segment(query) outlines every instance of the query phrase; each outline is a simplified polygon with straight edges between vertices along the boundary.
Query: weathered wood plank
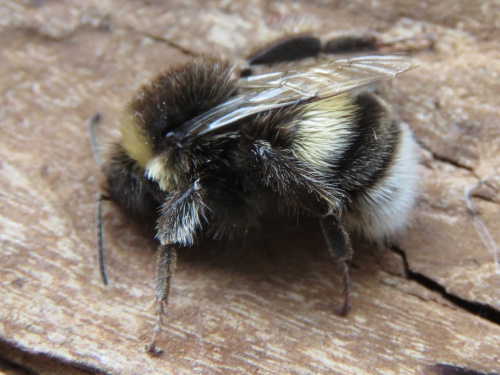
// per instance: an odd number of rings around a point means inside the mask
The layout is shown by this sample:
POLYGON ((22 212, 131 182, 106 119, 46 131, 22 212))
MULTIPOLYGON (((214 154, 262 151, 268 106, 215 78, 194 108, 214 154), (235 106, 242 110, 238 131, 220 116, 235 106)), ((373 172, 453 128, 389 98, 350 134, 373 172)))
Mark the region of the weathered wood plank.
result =
POLYGON ((159 344, 167 353, 156 359, 142 353, 153 323, 154 242, 131 226, 114 208, 106 207, 106 244, 109 287, 101 285, 95 258, 94 229, 95 193, 101 176, 89 149, 84 120, 96 111, 103 113, 102 137, 112 138, 119 110, 136 88, 163 68, 189 59, 183 51, 222 53, 237 58, 277 19, 296 14, 306 15, 324 37, 339 31, 379 30, 385 38, 430 33, 436 37, 435 50, 416 53, 420 68, 402 75, 384 90, 403 120, 410 123, 423 147, 422 194, 412 229, 399 245, 410 270, 438 283, 454 296, 500 310, 500 275, 492 254, 482 242, 467 211, 463 190, 485 177, 488 184, 481 197, 473 197, 481 218, 499 244, 500 138, 498 80, 500 49, 494 15, 496 2, 458 4, 450 0, 434 4, 382 1, 373 6, 360 2, 267 4, 263 0, 233 4, 212 1, 124 3, 109 0, 97 2, 5 2, 0 5, 0 44, 3 48, 0 69, 1 146, 0 151, 0 274, 1 286, 0 324, 1 356, 41 373, 55 373, 42 359, 65 366, 63 372, 98 371, 114 373, 264 373, 415 374, 428 365, 448 363, 484 371, 500 371, 500 322, 493 316, 488 320, 462 310, 438 294, 402 276, 391 276, 386 270, 404 274, 404 263, 397 254, 372 251, 367 244, 357 243, 353 274, 353 310, 345 320, 331 313, 339 301, 340 280, 334 263, 327 256, 318 225, 305 217, 297 227, 293 220, 277 217, 265 219, 262 230, 242 240, 218 243, 209 241, 182 253, 174 282, 166 330, 159 344))

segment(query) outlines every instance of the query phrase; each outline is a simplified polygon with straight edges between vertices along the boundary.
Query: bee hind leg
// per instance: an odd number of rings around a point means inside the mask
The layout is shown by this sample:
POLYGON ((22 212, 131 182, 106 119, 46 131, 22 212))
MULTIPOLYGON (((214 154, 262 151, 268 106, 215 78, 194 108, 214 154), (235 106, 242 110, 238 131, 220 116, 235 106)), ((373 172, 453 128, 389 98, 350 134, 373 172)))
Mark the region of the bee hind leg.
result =
POLYGON ((328 41, 323 46, 320 39, 308 34, 298 34, 294 35, 288 35, 265 45, 255 50, 247 57, 246 62, 249 66, 243 75, 246 76, 251 74, 250 66, 255 65, 271 65, 276 63, 289 62, 318 56, 322 53, 331 54, 344 54, 364 52, 376 52, 379 48, 380 44, 374 36, 367 35, 351 36, 343 36, 334 38, 328 41))
POLYGON ((268 65, 281 62, 288 62, 316 56, 321 52, 321 41, 316 37, 306 34, 298 34, 296 35, 289 35, 276 40, 253 52, 247 57, 247 63, 250 65, 259 65, 261 64, 268 65))
POLYGON ((321 219, 321 225, 326 242, 328 250, 332 256, 339 264, 342 273, 343 285, 342 295, 344 299, 342 307, 335 310, 337 314, 343 316, 347 315, 350 309, 349 300, 350 279, 348 263, 351 258, 353 253, 348 233, 334 214, 328 214, 321 219))
POLYGON ((374 36, 364 35, 360 35, 358 36, 345 36, 334 38, 326 42, 322 48, 321 52, 329 54, 346 54, 351 53, 372 52, 377 51, 378 47, 377 41, 374 36))
POLYGON ((435 41, 433 35, 429 34, 418 34, 413 36, 387 40, 382 39, 372 35, 360 35, 342 36, 330 39, 322 47, 321 52, 327 54, 344 54, 367 53, 391 53, 417 51, 432 49, 435 41))

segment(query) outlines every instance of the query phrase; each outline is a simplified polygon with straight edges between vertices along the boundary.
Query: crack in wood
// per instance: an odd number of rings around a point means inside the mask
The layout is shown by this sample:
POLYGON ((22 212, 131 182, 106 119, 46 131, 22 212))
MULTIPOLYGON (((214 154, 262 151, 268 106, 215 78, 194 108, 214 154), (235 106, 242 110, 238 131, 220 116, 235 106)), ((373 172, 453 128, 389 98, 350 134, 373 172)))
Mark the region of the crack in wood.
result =
POLYGON ((438 363, 439 364, 427 366, 421 375, 498 375, 498 372, 492 372, 486 373, 478 371, 468 368, 451 365, 450 364, 438 363))
POLYGON ((461 164, 457 161, 447 157, 443 156, 441 156, 432 151, 433 150, 425 149, 430 152, 432 156, 435 160, 449 164, 457 168, 465 170, 470 172, 477 177, 474 172, 472 167, 469 167, 465 165, 461 164))
POLYGON ((446 289, 446 288, 430 278, 421 273, 412 271, 410 268, 405 251, 393 245, 390 249, 394 252, 402 257, 406 273, 408 279, 414 281, 425 288, 438 293, 446 300, 450 302, 455 306, 472 314, 489 321, 497 325, 500 325, 500 311, 488 305, 473 301, 470 301, 450 293, 446 289))
POLYGON ((46 371, 43 373, 62 374, 72 374, 76 375, 93 374, 108 374, 108 372, 94 366, 91 366, 81 362, 71 361, 63 357, 60 357, 41 352, 32 352, 19 347, 5 340, 0 339, 0 361, 5 361, 25 371, 26 374, 38 374, 39 369, 42 368, 46 371))

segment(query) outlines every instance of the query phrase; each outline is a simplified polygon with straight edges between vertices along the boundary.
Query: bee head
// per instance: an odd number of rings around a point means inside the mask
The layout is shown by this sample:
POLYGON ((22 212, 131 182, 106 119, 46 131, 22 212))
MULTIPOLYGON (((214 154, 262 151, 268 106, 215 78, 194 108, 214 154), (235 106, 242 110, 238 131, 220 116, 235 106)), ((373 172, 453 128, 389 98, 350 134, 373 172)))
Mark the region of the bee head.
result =
POLYGON ((192 177, 193 162, 193 155, 196 151, 196 147, 187 139, 181 137, 180 129, 183 124, 226 100, 234 93, 234 82, 231 77, 232 67, 227 61, 210 58, 202 58, 160 74, 151 84, 144 86, 126 108, 120 120, 121 143, 128 156, 136 162, 144 171, 145 176, 149 179, 155 181, 163 191, 173 191, 192 177))

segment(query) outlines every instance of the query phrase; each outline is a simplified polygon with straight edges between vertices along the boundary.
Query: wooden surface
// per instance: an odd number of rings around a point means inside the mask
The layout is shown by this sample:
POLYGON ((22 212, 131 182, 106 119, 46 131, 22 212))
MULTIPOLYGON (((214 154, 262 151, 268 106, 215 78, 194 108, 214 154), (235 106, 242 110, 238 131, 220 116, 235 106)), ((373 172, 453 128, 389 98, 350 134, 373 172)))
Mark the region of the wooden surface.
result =
POLYGON ((484 372, 500 371, 500 272, 491 250, 483 243, 464 199, 464 191, 484 178, 487 184, 472 198, 480 218, 500 244, 500 182, 499 3, 495 1, 435 2, 384 0, 369 5, 363 1, 301 1, 289 3, 203 1, 129 2, 116 1, 3 1, 0 5, 0 258, 0 343, 1 371, 7 374, 22 373, 69 374, 87 372, 131 374, 199 373, 368 374, 424 374, 428 365, 447 363, 484 372), (377 250, 362 242, 356 242, 352 274, 352 311, 346 319, 331 314, 339 302, 340 277, 327 253, 318 224, 306 217, 298 221, 277 215, 263 219, 261 230, 252 232, 244 239, 207 243, 181 253, 164 333, 159 343, 166 353, 155 359, 142 352, 153 325, 154 241, 131 225, 111 206, 105 208, 105 241, 109 287, 101 285, 96 260, 94 224, 95 196, 101 176, 90 150, 84 120, 98 110, 103 116, 101 137, 112 140, 119 111, 136 88, 164 68, 190 59, 185 52, 212 52, 240 59, 254 42, 287 16, 308 21, 325 38, 339 32, 377 31, 387 39, 430 33, 436 38, 435 51, 420 51, 415 56, 420 67, 399 77, 386 88, 387 96, 403 119, 411 125, 422 147, 422 192, 411 229, 401 241, 399 251, 377 250))

